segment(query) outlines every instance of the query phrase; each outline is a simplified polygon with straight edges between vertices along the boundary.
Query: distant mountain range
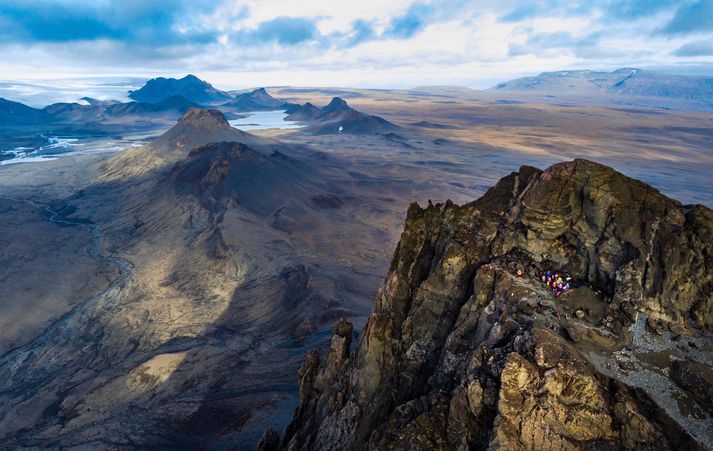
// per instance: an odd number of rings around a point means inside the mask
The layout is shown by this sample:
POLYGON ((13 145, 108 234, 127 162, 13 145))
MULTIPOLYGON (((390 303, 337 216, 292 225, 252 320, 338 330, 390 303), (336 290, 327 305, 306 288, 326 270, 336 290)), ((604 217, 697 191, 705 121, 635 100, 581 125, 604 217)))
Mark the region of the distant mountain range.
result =
POLYGON ((39 126, 49 124, 103 123, 118 121, 174 121, 193 108, 205 108, 217 103, 219 108, 229 116, 242 112, 286 109, 299 106, 273 97, 263 88, 237 95, 232 95, 215 89, 208 83, 192 75, 188 75, 180 80, 160 78, 149 80, 140 90, 129 92, 134 101, 125 103, 113 100, 101 100, 85 97, 78 102, 69 103, 65 102, 52 104, 42 108, 35 108, 16 102, 0 98, 0 124, 5 125, 32 125, 39 126))
POLYGON ((174 120, 184 114, 191 108, 202 107, 197 104, 180 96, 173 96, 155 104, 136 102, 129 102, 125 103, 108 101, 95 101, 91 103, 84 99, 88 104, 72 103, 56 103, 45 107, 41 109, 30 107, 21 103, 15 102, 0 98, 0 122, 4 125, 29 125, 40 126, 49 124, 106 123, 118 120, 174 120))
POLYGON ((275 110, 286 108, 292 106, 290 103, 274 98, 263 88, 259 88, 252 91, 235 95, 215 88, 209 83, 200 79, 193 75, 188 75, 181 79, 169 78, 155 78, 150 80, 139 90, 129 92, 129 97, 140 102, 156 104, 163 102, 170 98, 180 96, 196 104, 208 106, 218 106, 236 112, 275 110))
MULTIPOLYGON (((230 118, 239 113, 252 111, 285 110, 288 114, 287 120, 308 123, 306 131, 314 133, 380 134, 392 132, 399 127, 381 118, 356 111, 337 96, 326 106, 321 108, 309 103, 298 105, 271 96, 265 88, 239 93, 222 91, 193 75, 188 75, 180 79, 170 78, 153 78, 141 88, 128 94, 135 101, 123 103, 115 100, 99 100, 86 97, 75 103, 57 103, 41 108, 35 108, 16 102, 0 98, 0 125, 40 126, 47 124, 147 123, 157 121, 174 121, 192 108, 218 108, 230 118)), ((610 72, 583 70, 547 72, 535 76, 516 79, 498 84, 490 92, 510 93, 513 98, 524 94, 539 96, 546 102, 557 102, 567 98, 574 105, 602 104, 637 105, 647 107, 713 111, 713 77, 704 77, 673 75, 633 68, 623 68, 610 72)), ((419 89, 446 94, 453 97, 478 95, 477 91, 458 88, 433 87, 419 89)))
MULTIPOLYGON (((94 99, 82 99, 83 103, 56 103, 41 109, 33 108, 17 102, 0 99, 0 121, 1 125, 30 126, 42 126, 52 124, 87 124, 170 121, 182 116, 191 109, 201 109, 206 107, 179 95, 174 95, 155 103, 149 103, 136 101, 124 103, 112 101, 98 101, 94 99)), ((269 95, 263 87, 250 92, 239 95, 231 101, 219 106, 223 114, 245 111, 285 109, 288 113, 287 120, 303 122, 308 124, 305 131, 317 134, 383 134, 395 131, 400 127, 379 117, 356 111, 340 98, 336 97, 325 107, 319 108, 309 103, 300 106, 276 99, 269 95)))
POLYGON ((686 76, 666 74, 658 72, 633 68, 623 68, 610 72, 584 70, 545 72, 535 76, 516 79, 498 84, 492 90, 497 91, 507 91, 563 95, 592 96, 611 95, 668 99, 679 101, 693 102, 700 105, 713 107, 713 77, 686 76))

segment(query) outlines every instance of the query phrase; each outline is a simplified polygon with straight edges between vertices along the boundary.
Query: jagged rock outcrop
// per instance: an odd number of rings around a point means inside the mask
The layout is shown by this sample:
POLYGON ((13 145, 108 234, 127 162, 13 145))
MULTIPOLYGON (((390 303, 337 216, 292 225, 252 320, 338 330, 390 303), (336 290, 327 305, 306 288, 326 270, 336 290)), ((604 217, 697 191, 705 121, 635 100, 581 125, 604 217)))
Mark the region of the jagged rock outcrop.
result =
POLYGON ((682 388, 690 393, 700 404, 704 408, 713 414, 713 367, 698 362, 687 360, 674 360, 671 364, 670 373, 673 380, 682 388))
MULTIPOLYGON (((461 206, 451 204, 410 207, 401 239, 356 351, 347 352, 350 333, 343 322, 336 327, 324 364, 316 351, 309 354, 299 374, 301 402, 281 441, 280 449, 699 449, 712 446, 711 419, 706 413, 684 416, 672 400, 686 394, 665 389, 658 381, 668 382, 668 363, 659 366, 650 349, 696 361, 713 325, 713 212, 702 206, 684 206, 650 187, 595 162, 577 160, 541 170, 526 166, 506 177, 477 201, 461 206), (538 279, 546 269, 570 274, 579 285, 557 299, 538 279)), ((677 366, 679 383, 689 390, 706 371, 677 366)), ((710 394, 700 389, 685 400, 698 407, 710 394)))

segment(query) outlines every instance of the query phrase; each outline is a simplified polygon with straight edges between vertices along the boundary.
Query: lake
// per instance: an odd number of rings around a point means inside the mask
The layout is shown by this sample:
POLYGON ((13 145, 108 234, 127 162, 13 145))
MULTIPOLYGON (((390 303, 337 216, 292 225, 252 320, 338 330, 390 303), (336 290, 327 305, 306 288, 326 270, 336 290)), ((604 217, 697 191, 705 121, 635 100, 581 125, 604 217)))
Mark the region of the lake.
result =
POLYGON ((300 123, 283 120, 288 115, 283 111, 266 111, 246 112, 247 117, 229 121, 230 125, 242 131, 273 129, 295 129, 303 127, 300 123))

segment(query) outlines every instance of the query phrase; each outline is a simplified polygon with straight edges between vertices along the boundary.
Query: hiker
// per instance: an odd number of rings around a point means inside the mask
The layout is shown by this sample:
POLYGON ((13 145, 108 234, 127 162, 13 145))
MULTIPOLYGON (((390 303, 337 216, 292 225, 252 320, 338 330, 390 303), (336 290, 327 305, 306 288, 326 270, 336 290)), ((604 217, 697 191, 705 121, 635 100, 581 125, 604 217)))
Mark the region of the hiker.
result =
POLYGON ((519 277, 523 276, 522 275, 522 270, 520 269, 519 268, 516 272, 516 276, 519 277))

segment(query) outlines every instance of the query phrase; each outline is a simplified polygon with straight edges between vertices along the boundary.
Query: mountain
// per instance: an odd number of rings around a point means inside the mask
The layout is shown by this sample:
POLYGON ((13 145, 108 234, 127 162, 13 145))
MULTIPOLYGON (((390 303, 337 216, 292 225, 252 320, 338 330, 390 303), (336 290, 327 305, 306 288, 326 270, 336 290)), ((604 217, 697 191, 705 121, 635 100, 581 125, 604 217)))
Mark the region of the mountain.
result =
POLYGON ((241 142, 250 145, 256 145, 272 143, 274 142, 266 138, 261 138, 246 132, 231 127, 225 117, 220 111, 213 109, 204 109, 192 108, 179 119, 175 126, 166 132, 152 144, 168 148, 174 148, 184 150, 190 150, 194 147, 212 142, 227 141, 241 142))
POLYGON ((183 78, 179 79, 158 77, 150 80, 140 89, 135 91, 129 91, 129 97, 136 101, 148 103, 158 103, 174 96, 178 95, 198 104, 211 104, 223 102, 232 98, 229 94, 216 89, 210 84, 193 75, 188 75, 183 78))
POLYGON ((296 105, 285 111, 289 114, 283 119, 290 121, 303 122, 309 122, 314 120, 318 118, 321 113, 320 109, 312 104, 308 102, 303 105, 296 105))
POLYGON ((705 77, 674 75, 633 68, 623 68, 610 72, 603 72, 584 70, 545 72, 533 77, 527 77, 513 80, 498 84, 493 90, 500 91, 519 91, 545 93, 564 94, 573 94, 585 96, 606 94, 611 95, 639 97, 652 97, 678 100, 695 101, 702 104, 713 105, 713 77, 705 77))
POLYGON ((712 449, 712 392, 703 381, 713 380, 709 346, 703 344, 713 325, 713 211, 701 205, 684 206, 651 187, 597 163, 577 159, 542 170, 526 166, 504 178, 478 200, 460 207, 451 203, 410 207, 400 241, 356 350, 351 353, 352 325, 343 320, 337 323, 324 359, 315 351, 309 352, 299 373, 300 403, 282 439, 272 430, 263 436, 262 449, 712 449), (571 288, 559 297, 540 280, 547 271, 571 278, 571 288))
POLYGON ((92 102, 88 105, 77 103, 56 103, 43 108, 43 111, 58 121, 69 123, 93 123, 108 122, 115 119, 124 119, 128 118, 160 120, 175 120, 192 108, 200 108, 201 106, 181 96, 172 96, 158 103, 130 102, 125 103, 104 101, 100 102, 92 102))
POLYGON ((61 102, 49 105, 43 108, 42 111, 55 118, 64 121, 75 121, 80 120, 84 121, 91 120, 97 120, 106 107, 99 105, 87 105, 74 102, 61 102))
POLYGON ((33 108, 23 104, 2 98, 0 98, 0 122, 4 125, 15 125, 34 124, 50 122, 54 119, 43 110, 33 108))
POLYGON ((340 134, 338 133, 361 135, 381 134, 396 131, 399 127, 377 116, 366 114, 353 109, 342 99, 338 97, 334 97, 328 105, 322 108, 319 115, 313 120, 311 125, 305 130, 317 134, 340 134))
POLYGON ((138 175, 160 167, 166 169, 188 155, 194 147, 214 142, 240 142, 253 146, 275 144, 273 140, 258 137, 231 127, 223 114, 219 110, 192 108, 178 120, 174 126, 152 142, 144 146, 127 150, 112 157, 103 166, 104 177, 112 179, 138 175))
POLYGON ((170 178, 175 187, 181 192, 194 194, 210 209, 215 209, 226 201, 237 204, 246 209, 261 216, 268 216, 284 205, 287 200, 296 198, 307 199, 320 191, 314 178, 303 165, 277 151, 270 154, 264 154, 243 143, 233 142, 216 142, 194 148, 184 160, 177 164, 171 173, 170 178))
POLYGON ((273 97, 262 87, 251 92, 238 95, 236 98, 221 106, 227 107, 231 107, 239 111, 249 111, 272 110, 284 109, 292 105, 288 103, 273 97))
POLYGON ((181 116, 193 108, 201 108, 200 105, 179 95, 174 95, 160 102, 156 103, 130 102, 126 103, 117 103, 109 105, 105 110, 105 114, 112 117, 119 117, 136 115, 137 116, 150 116, 167 115, 177 118, 181 116))

